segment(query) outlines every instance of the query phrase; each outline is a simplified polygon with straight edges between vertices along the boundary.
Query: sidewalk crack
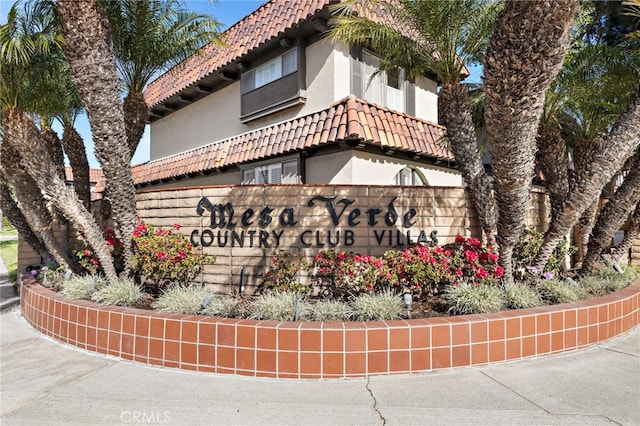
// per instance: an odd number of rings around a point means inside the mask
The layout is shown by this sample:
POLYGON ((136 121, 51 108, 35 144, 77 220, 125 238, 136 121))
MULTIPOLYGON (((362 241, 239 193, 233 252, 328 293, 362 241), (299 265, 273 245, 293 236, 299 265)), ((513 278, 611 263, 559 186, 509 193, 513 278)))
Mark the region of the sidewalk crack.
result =
POLYGON ((369 386, 370 384, 370 377, 369 379, 368 377, 366 382, 365 387, 369 393, 373 401, 373 408, 378 415, 382 421, 383 426, 386 425, 386 420, 384 416, 382 414, 379 409, 377 400, 369 386))

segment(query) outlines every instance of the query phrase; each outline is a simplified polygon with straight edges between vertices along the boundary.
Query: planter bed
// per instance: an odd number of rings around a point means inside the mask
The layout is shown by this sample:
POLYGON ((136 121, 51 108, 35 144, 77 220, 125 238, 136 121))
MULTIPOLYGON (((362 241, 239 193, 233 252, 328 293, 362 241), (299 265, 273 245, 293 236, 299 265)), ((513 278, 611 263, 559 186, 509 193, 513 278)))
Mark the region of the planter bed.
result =
POLYGON ((583 348, 612 338, 629 331, 640 323, 640 279, 616 293, 571 304, 565 304, 487 314, 404 320, 361 322, 283 322, 217 318, 192 315, 166 314, 146 310, 99 305, 88 301, 69 300, 28 278, 22 281, 21 308, 24 318, 37 330, 57 340, 83 349, 145 364, 212 373, 295 379, 359 378, 377 375, 422 373, 434 370, 487 364, 535 357, 583 348))

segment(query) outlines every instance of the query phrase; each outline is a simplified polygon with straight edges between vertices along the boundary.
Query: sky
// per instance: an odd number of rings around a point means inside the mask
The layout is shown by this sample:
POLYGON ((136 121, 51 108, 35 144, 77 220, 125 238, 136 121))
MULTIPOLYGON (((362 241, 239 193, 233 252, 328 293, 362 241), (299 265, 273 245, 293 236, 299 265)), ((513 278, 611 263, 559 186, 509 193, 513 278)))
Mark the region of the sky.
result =
MULTIPOLYGON (((196 12, 211 15, 224 24, 228 28, 259 7, 265 0, 260 1, 252 0, 188 0, 184 2, 187 8, 196 12)), ((76 128, 85 141, 87 151, 87 155, 90 167, 95 168, 101 167, 95 157, 93 143, 89 124, 86 115, 81 115, 76 122, 76 128)), ((141 140, 138 148, 132 160, 132 164, 138 164, 149 160, 149 127, 147 124, 147 128, 141 140)), ((6 22, 7 16, 9 9, 14 1, 0 0, 0 24, 6 22)), ((471 68, 472 76, 466 81, 479 81, 479 76, 481 72, 480 66, 471 68)), ((54 125, 54 129, 61 135, 61 129, 59 125, 54 125)))

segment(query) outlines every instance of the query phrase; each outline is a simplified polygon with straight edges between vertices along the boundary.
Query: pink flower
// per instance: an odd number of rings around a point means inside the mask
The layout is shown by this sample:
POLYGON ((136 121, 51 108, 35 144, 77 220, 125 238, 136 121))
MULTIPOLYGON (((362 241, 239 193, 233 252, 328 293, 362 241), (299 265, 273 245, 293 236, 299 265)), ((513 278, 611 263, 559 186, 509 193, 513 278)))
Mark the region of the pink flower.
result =
POLYGON ((483 268, 479 268, 476 272, 476 277, 483 279, 487 277, 488 276, 488 272, 483 268))
POLYGON ((478 253, 475 252, 470 250, 465 250, 465 257, 467 262, 471 263, 475 261, 478 257, 478 253))
POLYGON ((499 278, 503 276, 504 272, 504 270, 501 266, 497 265, 494 270, 494 275, 499 278))
POLYGON ((157 255, 158 259, 162 260, 166 258, 167 256, 168 255, 164 252, 161 251, 157 253, 157 255))
POLYGON ((174 229, 179 230, 180 230, 181 226, 181 225, 177 223, 173 225, 174 229))

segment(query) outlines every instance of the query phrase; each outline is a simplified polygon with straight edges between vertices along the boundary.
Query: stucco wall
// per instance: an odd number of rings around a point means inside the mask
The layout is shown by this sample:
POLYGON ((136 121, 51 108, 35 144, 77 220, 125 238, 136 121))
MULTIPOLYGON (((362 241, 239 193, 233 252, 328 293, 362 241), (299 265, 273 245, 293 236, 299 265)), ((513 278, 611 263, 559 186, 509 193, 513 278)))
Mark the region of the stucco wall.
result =
MULTIPOLYGON (((154 160, 238 135, 246 132, 305 115, 328 108, 332 103, 349 95, 350 91, 350 65, 347 46, 341 44, 335 45, 323 40, 306 47, 306 103, 290 108, 244 124, 240 120, 240 82, 236 82, 231 85, 151 123, 150 128, 150 159, 154 160)), ((419 78, 416 83, 416 115, 437 123, 437 83, 425 78, 419 78)))
POLYGON ((350 150, 307 159, 307 179, 305 183, 312 184, 328 183, 333 184, 380 185, 393 185, 396 174, 405 167, 413 167, 420 171, 427 180, 428 184, 432 186, 462 186, 462 178, 457 170, 444 167, 426 164, 357 150, 350 150))

